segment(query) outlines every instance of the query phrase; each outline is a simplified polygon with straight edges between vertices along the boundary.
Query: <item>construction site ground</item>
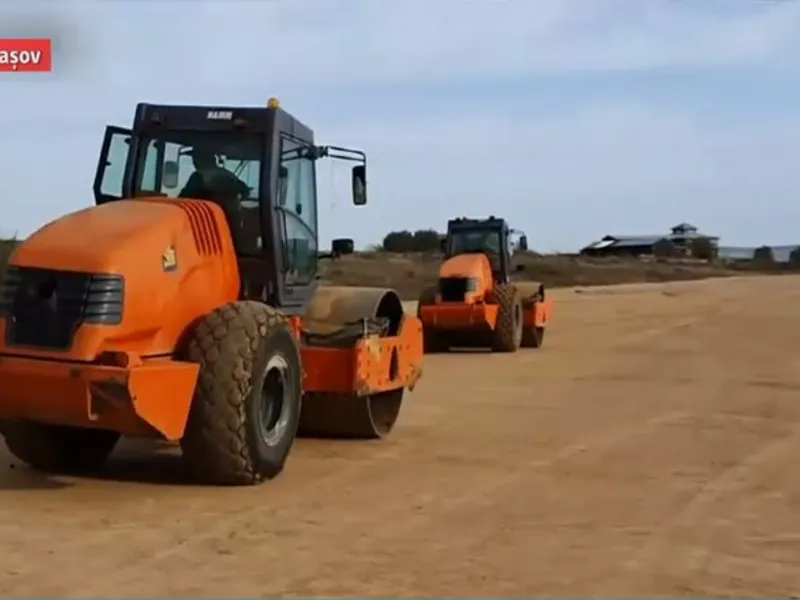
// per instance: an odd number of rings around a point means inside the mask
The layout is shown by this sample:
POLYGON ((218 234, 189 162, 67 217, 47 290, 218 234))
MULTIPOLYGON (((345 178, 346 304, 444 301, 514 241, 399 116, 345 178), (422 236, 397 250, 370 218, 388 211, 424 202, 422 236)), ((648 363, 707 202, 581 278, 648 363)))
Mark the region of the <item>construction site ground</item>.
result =
POLYGON ((119 449, 102 478, 45 477, 31 472, 4 453, 0 467, 0 538, 4 547, 0 596, 164 597, 391 596, 788 596, 800 594, 800 469, 795 465, 800 451, 800 278, 783 276, 554 291, 555 317, 544 348, 505 355, 468 352, 426 357, 425 374, 390 439, 378 443, 299 440, 282 477, 260 487, 222 489, 186 484, 173 448, 129 443, 119 449))

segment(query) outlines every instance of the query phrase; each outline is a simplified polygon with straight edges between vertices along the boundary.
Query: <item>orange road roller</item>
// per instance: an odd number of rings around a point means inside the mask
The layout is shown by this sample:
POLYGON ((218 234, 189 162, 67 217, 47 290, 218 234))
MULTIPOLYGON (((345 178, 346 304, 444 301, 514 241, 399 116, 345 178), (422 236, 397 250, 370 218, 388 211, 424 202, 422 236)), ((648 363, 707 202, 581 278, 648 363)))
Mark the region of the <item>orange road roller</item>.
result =
POLYGON ((536 282, 511 282, 513 256, 512 237, 518 236, 517 248, 522 251, 528 250, 527 236, 510 228, 503 218, 490 217, 486 219, 459 218, 448 221, 447 234, 442 244, 445 257, 437 284, 425 290, 419 299, 417 315, 423 324, 425 353, 445 352, 454 347, 485 347, 497 352, 515 352, 521 347, 539 348, 543 344, 545 330, 551 315, 551 302, 546 298, 544 285, 536 282))
POLYGON ((366 155, 358 150, 315 145, 313 132, 271 99, 266 107, 215 107, 138 104, 132 128, 107 127, 94 180, 95 206, 73 212, 44 226, 15 248, 0 290, 0 432, 13 455, 36 469, 52 472, 86 472, 100 468, 122 435, 178 442, 190 473, 201 482, 216 485, 250 485, 270 479, 281 473, 297 435, 370 439, 386 437, 396 423, 406 389, 412 390, 421 373, 423 333, 419 318, 405 314, 398 294, 390 289, 319 287, 318 262, 354 252, 352 239, 335 239, 330 253, 319 253, 315 165, 323 157, 352 161, 352 199, 356 206, 367 204, 366 155))

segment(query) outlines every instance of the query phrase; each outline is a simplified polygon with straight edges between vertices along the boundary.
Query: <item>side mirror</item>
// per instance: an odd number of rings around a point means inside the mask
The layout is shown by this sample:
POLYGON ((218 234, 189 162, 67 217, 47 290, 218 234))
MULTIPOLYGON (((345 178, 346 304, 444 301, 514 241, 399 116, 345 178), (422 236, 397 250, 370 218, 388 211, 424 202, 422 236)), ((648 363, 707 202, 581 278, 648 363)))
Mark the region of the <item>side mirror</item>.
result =
POLYGON ((162 171, 162 186, 166 189, 174 189, 178 187, 180 167, 178 161, 165 161, 162 171))
POLYGON ((529 250, 527 237, 526 235, 522 235, 519 240, 519 250, 525 252, 529 250))
POLYGON ((353 204, 357 206, 364 206, 367 202, 366 177, 366 165, 358 165, 352 168, 352 192, 353 204))
POLYGON ((332 250, 331 254, 334 256, 340 256, 352 254, 354 253, 354 240, 347 238, 337 238, 332 241, 332 250))

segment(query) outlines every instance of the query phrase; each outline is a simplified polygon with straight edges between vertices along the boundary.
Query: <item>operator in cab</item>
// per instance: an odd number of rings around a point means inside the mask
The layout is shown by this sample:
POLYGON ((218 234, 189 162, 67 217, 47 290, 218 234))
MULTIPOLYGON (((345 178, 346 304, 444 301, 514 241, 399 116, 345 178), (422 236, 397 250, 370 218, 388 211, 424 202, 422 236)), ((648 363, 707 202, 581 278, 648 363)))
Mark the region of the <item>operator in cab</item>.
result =
POLYGON ((220 205, 223 209, 231 227, 238 227, 241 200, 249 196, 250 190, 248 186, 231 172, 218 164, 214 153, 200 148, 196 148, 190 152, 195 170, 189 178, 186 184, 180 192, 178 197, 212 201, 220 205))

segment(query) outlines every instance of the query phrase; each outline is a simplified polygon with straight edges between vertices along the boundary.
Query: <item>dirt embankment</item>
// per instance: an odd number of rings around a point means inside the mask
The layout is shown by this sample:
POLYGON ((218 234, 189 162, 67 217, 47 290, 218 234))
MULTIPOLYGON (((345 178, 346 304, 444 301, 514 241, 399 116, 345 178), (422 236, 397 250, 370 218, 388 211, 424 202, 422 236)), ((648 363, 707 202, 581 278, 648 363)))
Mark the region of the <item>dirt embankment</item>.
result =
MULTIPOLYGON (((632 259, 593 259, 564 255, 540 255, 530 254, 515 259, 516 263, 522 266, 523 270, 514 274, 517 279, 543 282, 547 287, 563 287, 694 280, 759 272, 754 266, 749 264, 731 265, 684 261, 661 262, 632 259)), ((325 263, 322 274, 324 281, 329 284, 351 286, 377 286, 394 288, 405 299, 416 299, 423 288, 436 282, 442 258, 435 254, 422 254, 359 253, 339 260, 325 263)))

